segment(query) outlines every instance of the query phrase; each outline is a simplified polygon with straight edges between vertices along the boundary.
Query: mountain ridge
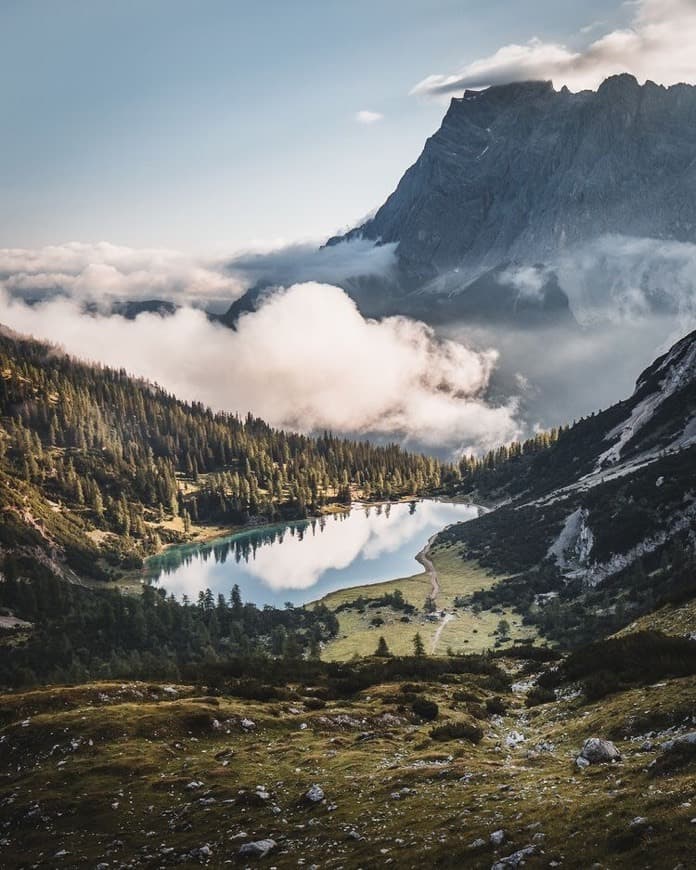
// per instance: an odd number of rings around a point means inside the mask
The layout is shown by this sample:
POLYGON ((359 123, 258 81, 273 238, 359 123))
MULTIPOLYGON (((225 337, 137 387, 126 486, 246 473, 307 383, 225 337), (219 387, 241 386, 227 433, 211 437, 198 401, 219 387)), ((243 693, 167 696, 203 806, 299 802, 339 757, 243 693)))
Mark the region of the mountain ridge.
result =
MULTIPOLYGON (((559 254, 607 234, 687 241, 696 240, 696 146, 692 131, 696 125, 696 87, 684 84, 665 87, 648 81, 641 86, 633 76, 623 74, 607 78, 596 91, 555 90, 550 82, 529 82, 496 86, 453 98, 438 130, 427 140, 422 153, 372 218, 345 234, 329 239, 328 246, 362 236, 378 244, 397 243, 398 273, 396 281, 372 280, 352 283, 347 288, 370 313, 399 306, 399 313, 426 312, 436 298, 453 316, 471 284, 487 275, 493 283, 506 265, 553 265, 559 254)), ((546 302, 546 287, 538 288, 539 302, 546 302)))

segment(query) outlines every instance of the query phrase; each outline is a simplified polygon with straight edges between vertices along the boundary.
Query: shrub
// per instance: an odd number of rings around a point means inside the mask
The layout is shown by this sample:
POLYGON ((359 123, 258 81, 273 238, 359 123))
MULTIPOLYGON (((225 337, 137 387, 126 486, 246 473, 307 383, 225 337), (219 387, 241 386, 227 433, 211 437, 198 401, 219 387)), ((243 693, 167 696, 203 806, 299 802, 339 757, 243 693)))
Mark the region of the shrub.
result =
POLYGON ((491 715, 502 715, 507 711, 507 706, 501 697, 497 696, 493 697, 489 697, 485 702, 486 711, 491 715))
POLYGON ((555 694, 553 690, 540 686, 535 686, 529 691, 525 702, 527 707, 531 707, 555 701, 555 694))
POLYGON ((472 743, 477 744, 483 737, 483 731, 478 725, 464 721, 446 723, 435 727, 430 731, 430 735, 433 740, 444 741, 459 739, 465 739, 472 743))
POLYGON ((427 721, 434 721, 439 716, 439 708, 436 702, 433 701, 426 698, 417 698, 411 705, 413 712, 421 718, 427 721))

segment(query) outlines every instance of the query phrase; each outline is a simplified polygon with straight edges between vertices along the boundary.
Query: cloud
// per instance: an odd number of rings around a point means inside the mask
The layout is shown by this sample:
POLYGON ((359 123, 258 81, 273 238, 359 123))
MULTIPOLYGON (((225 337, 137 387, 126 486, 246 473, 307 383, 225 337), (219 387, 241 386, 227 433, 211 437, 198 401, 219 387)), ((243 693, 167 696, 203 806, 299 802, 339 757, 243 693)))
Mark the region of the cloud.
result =
POLYGON ((584 327, 599 323, 636 323, 656 316, 673 318, 676 331, 684 331, 696 324, 696 244, 675 241, 614 235, 605 235, 593 241, 565 252, 555 265, 560 285, 568 296, 574 316, 584 327))
POLYGON ((368 240, 354 239, 324 248, 317 241, 259 248, 215 260, 164 249, 134 249, 103 242, 95 244, 71 243, 35 249, 0 249, 0 286, 13 295, 36 301, 60 293, 108 309, 114 300, 162 299, 182 304, 206 304, 221 302, 227 306, 257 282, 286 285, 311 280, 333 283, 374 274, 388 276, 396 265, 395 244, 377 245, 368 240))
POLYGON ((136 249, 114 245, 106 242, 91 244, 73 242, 39 249, 0 249, 0 285, 13 294, 34 298, 53 293, 63 293, 89 302, 106 303, 114 299, 163 298, 174 301, 197 299, 203 301, 220 298, 231 300, 241 295, 245 288, 239 278, 227 273, 222 263, 164 249, 136 249))
POLYGON ((535 80, 552 80, 557 88, 566 84, 571 90, 594 89, 608 76, 626 72, 631 73, 642 81, 649 79, 664 84, 696 81, 696 64, 693 47, 696 42, 696 3, 692 0, 637 0, 631 5, 635 10, 633 19, 626 28, 610 31, 581 49, 573 50, 564 44, 544 41, 534 38, 526 43, 505 45, 490 56, 473 61, 454 73, 431 75, 416 84, 411 93, 435 98, 460 93, 466 89, 480 89, 516 81, 535 80))
POLYGON ((264 251, 254 251, 238 254, 226 264, 228 272, 249 286, 260 282, 286 285, 308 281, 335 282, 372 275, 389 276, 396 266, 396 243, 377 245, 368 239, 356 238, 320 248, 315 242, 287 245, 264 251))
POLYGON ((510 267, 504 270, 498 277, 498 282, 503 285, 512 287, 518 291, 518 298, 541 302, 544 296, 543 290, 547 283, 550 271, 544 266, 528 266, 510 267))
POLYGON ((368 110, 360 110, 354 116, 356 121, 361 124, 370 125, 382 120, 384 116, 380 113, 368 110))
POLYGON ((380 321, 364 319, 351 299, 338 287, 308 282, 272 294, 256 312, 241 316, 236 332, 209 321, 203 312, 185 306, 163 323, 158 315, 142 314, 130 321, 118 316, 85 315, 77 301, 59 297, 31 306, 4 293, 0 295, 0 321, 16 330, 61 344, 72 355, 128 370, 156 382, 184 399, 201 401, 217 409, 255 413, 275 426, 308 431, 325 429, 367 435, 382 435, 449 450, 489 448, 520 435, 514 400, 494 407, 484 397, 498 356, 493 350, 473 351, 455 341, 439 340, 427 325, 397 316, 380 321))

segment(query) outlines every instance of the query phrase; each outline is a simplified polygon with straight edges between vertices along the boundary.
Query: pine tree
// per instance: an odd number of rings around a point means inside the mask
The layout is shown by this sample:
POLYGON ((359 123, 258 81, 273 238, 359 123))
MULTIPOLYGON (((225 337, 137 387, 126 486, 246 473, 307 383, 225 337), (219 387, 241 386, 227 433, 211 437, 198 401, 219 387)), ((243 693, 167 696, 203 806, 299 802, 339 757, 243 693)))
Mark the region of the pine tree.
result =
POLYGON ((380 636, 375 654, 376 656, 381 657, 387 657, 392 656, 384 636, 380 636))

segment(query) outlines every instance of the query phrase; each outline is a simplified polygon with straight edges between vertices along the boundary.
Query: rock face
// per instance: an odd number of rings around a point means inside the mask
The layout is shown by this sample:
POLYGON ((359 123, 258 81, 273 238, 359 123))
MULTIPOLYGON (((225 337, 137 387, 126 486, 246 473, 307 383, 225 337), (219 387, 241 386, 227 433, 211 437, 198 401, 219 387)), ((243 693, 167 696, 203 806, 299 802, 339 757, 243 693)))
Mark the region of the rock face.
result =
POLYGON ((615 745, 610 741, 594 737, 586 740, 579 756, 590 764, 609 763, 621 760, 621 755, 615 745))
POLYGON ((633 76, 621 75, 609 78, 594 92, 555 91, 550 82, 527 82, 494 87, 453 99, 439 130, 428 139, 422 153, 375 216, 346 235, 329 241, 361 237, 384 243, 398 243, 399 277, 396 292, 374 285, 352 288, 364 307, 385 305, 419 313, 419 304, 436 318, 451 310, 455 302, 464 312, 518 309, 563 317, 567 301, 551 276, 529 295, 499 280, 508 264, 552 264, 562 251, 608 234, 688 241, 696 241, 696 87, 681 84, 667 88, 648 82, 641 87, 633 76), (453 293, 455 301, 443 301, 453 293))

